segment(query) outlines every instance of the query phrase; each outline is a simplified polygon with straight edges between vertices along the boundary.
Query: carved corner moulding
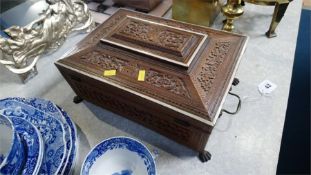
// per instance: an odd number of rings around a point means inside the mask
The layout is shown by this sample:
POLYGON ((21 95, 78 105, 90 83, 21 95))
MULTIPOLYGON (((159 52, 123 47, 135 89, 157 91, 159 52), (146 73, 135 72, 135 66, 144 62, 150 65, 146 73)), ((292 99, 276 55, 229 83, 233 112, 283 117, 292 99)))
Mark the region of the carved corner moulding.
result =
POLYGON ((92 20, 92 18, 86 4, 80 0, 46 0, 48 7, 43 12, 38 19, 35 20, 23 27, 19 26, 12 26, 3 31, 10 37, 6 38, 0 37, 0 63, 2 64, 12 72, 19 75, 24 82, 26 82, 29 75, 36 71, 36 64, 41 55, 50 51, 55 50, 63 44, 69 34, 73 32, 79 32, 83 31, 88 32, 92 30, 95 26, 92 20))

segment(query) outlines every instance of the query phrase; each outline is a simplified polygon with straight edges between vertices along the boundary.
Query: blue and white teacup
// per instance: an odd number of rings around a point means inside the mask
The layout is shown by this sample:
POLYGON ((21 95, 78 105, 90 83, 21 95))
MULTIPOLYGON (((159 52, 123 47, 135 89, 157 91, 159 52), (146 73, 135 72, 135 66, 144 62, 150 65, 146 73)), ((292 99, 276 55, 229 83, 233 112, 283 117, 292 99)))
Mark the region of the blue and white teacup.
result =
POLYGON ((18 134, 16 133, 12 123, 8 118, 2 115, 0 115, 0 174, 8 175, 12 175, 19 174, 23 165, 24 160, 25 158, 25 154, 23 145, 21 140, 18 134))
POLYGON ((103 174, 112 175, 156 175, 156 171, 155 162, 152 156, 147 147, 140 142, 134 139, 128 137, 124 137, 114 137, 104 140, 93 148, 88 154, 83 163, 80 175, 99 175, 103 174))

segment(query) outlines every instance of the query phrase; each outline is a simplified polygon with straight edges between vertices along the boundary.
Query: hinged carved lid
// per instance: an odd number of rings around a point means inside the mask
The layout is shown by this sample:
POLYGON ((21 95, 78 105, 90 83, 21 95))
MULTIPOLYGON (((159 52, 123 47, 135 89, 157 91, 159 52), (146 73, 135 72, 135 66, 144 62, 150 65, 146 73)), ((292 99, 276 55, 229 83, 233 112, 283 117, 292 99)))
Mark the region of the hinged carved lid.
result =
POLYGON ((207 34, 200 33, 191 31, 186 29, 175 27, 170 26, 165 24, 143 19, 128 15, 122 20, 117 24, 114 30, 109 31, 107 35, 100 40, 107 43, 127 49, 153 57, 169 62, 186 67, 189 67, 192 61, 197 55, 197 54, 200 49, 204 49, 202 46, 204 42, 207 42, 207 34))
POLYGON ((221 106, 229 89, 247 40, 247 37, 239 35, 165 19, 146 15, 141 13, 125 10, 120 10, 102 24, 79 44, 75 54, 57 62, 57 66, 65 67, 91 77, 96 76, 99 80, 116 88, 120 88, 130 93, 146 99, 152 102, 187 116, 200 123, 214 125, 220 111, 221 106), (116 76, 107 77, 103 76, 103 71, 113 69, 117 71, 116 76), (140 70, 145 70, 145 81, 138 81, 137 77, 140 70))

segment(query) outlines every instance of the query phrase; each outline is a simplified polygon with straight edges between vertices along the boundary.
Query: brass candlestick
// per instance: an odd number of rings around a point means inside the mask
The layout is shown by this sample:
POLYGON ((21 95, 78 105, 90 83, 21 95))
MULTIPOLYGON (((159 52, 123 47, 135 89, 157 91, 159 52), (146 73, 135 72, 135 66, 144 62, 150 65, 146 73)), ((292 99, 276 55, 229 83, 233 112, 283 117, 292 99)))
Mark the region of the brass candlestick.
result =
POLYGON ((226 16, 226 20, 224 21, 223 30, 229 31, 233 31, 234 27, 234 25, 233 23, 235 19, 241 16, 244 12, 243 8, 241 4, 241 0, 228 0, 226 5, 223 6, 221 10, 224 15, 226 16))
POLYGON ((223 30, 230 31, 232 31, 234 28, 233 22, 236 18, 240 17, 243 13, 242 3, 244 6, 244 1, 250 3, 260 5, 271 6, 275 6, 275 7, 272 20, 269 28, 267 32, 266 31, 266 36, 270 38, 276 36, 275 30, 284 15, 289 4, 292 0, 228 0, 226 5, 222 7, 222 12, 226 17, 226 19, 224 23, 223 30))

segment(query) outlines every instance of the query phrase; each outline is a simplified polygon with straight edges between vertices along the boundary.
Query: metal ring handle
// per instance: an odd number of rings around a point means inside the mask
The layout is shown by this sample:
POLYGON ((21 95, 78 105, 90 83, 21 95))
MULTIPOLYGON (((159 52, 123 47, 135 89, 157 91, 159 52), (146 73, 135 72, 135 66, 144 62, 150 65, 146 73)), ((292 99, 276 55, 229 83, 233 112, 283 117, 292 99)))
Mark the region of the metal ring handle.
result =
POLYGON ((228 94, 229 94, 236 97, 238 100, 238 104, 236 110, 233 112, 229 111, 225 109, 222 109, 219 116, 220 116, 224 113, 223 112, 230 114, 232 114, 233 115, 238 113, 241 107, 241 100, 240 96, 236 94, 229 91, 228 94))

